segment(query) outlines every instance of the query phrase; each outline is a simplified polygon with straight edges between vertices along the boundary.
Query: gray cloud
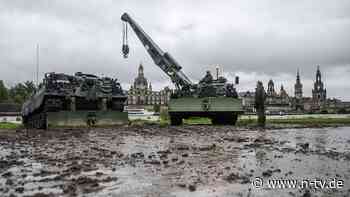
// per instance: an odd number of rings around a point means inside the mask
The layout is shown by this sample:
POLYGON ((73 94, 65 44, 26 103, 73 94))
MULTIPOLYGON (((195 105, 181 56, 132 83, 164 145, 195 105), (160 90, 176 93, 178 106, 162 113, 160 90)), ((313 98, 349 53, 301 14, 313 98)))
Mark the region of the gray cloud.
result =
POLYGON ((127 89, 136 74, 138 64, 142 62, 145 67, 145 74, 157 88, 170 84, 167 76, 156 67, 134 34, 130 32, 130 43, 131 51, 130 58, 126 60, 121 57, 121 24, 120 17, 123 12, 129 12, 161 47, 172 54, 183 66, 185 72, 195 81, 199 79, 207 69, 213 70, 215 65, 220 65, 228 76, 238 74, 242 74, 241 89, 253 89, 256 81, 260 79, 265 81, 272 77, 279 84, 283 84, 291 94, 297 68, 301 69, 306 94, 310 94, 316 66, 321 65, 329 96, 350 99, 350 85, 346 84, 350 66, 350 39, 348 35, 350 31, 350 2, 346 0, 324 1, 309 0, 285 1, 185 1, 135 1, 123 0, 117 1, 107 0, 103 1, 89 0, 80 1, 60 0, 39 0, 35 1, 15 0, 0 0, 0 77, 10 85, 16 82, 34 79, 35 57, 35 45, 40 43, 40 56, 41 74, 51 71, 72 73, 79 71, 108 75, 119 78, 127 89))

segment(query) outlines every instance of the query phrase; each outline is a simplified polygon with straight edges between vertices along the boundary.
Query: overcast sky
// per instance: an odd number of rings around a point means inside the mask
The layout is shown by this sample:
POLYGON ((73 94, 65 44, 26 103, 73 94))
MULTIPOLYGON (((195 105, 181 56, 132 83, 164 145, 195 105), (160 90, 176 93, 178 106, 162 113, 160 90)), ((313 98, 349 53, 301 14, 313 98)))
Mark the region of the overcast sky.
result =
POLYGON ((124 89, 128 89, 137 73, 138 64, 142 62, 145 68, 145 74, 157 90, 171 83, 168 78, 153 62, 133 32, 129 33, 130 52, 129 59, 123 59, 121 52, 122 24, 120 16, 127 11, 143 28, 164 51, 168 51, 182 66, 185 73, 194 81, 198 81, 208 69, 214 71, 215 65, 219 65, 232 82, 234 74, 241 76, 239 91, 253 90, 257 80, 263 80, 265 87, 270 77, 274 80, 277 88, 282 84, 288 92, 293 95, 296 71, 300 70, 305 95, 310 97, 317 65, 320 65, 322 75, 329 97, 341 98, 350 101, 350 11, 350 1, 344 0, 321 1, 317 0, 282 0, 202 1, 174 0, 170 1, 94 0, 0 0, 0 77, 10 86, 17 82, 35 79, 36 44, 40 44, 40 79, 46 71, 73 73, 79 71, 118 78, 122 82, 124 89))

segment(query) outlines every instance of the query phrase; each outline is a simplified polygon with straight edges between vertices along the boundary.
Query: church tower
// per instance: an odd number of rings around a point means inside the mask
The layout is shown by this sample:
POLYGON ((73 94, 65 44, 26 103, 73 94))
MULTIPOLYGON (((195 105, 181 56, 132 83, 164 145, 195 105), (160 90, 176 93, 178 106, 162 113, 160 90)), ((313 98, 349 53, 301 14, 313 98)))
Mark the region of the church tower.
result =
POLYGON ((316 76, 316 80, 314 84, 314 87, 312 91, 312 97, 314 101, 314 102, 321 103, 325 102, 326 100, 326 88, 325 90, 324 85, 321 78, 321 74, 319 66, 317 67, 316 76))
POLYGON ((288 96, 288 94, 284 88, 282 84, 280 90, 280 97, 283 98, 287 98, 288 96))
POLYGON ((144 77, 144 69, 142 64, 140 63, 138 70, 138 76, 140 77, 144 77))
POLYGON ((128 98, 127 102, 128 106, 132 106, 134 107, 141 108, 147 105, 153 106, 156 105, 167 105, 169 102, 170 96, 172 91, 168 88, 160 91, 153 91, 152 85, 150 81, 147 80, 144 74, 144 66, 140 63, 137 76, 134 80, 134 82, 131 86, 128 92, 128 98))
POLYGON ((276 93, 274 87, 274 83, 271 78, 268 83, 267 95, 271 97, 276 96, 276 93))
POLYGON ((142 90, 146 90, 148 88, 148 84, 147 80, 144 76, 144 69, 142 64, 140 64, 138 70, 138 75, 136 79, 135 77, 134 84, 134 88, 137 89, 142 90))
POLYGON ((300 77, 299 68, 297 72, 296 82, 294 88, 295 98, 298 99, 302 99, 303 95, 303 86, 300 80, 300 77))

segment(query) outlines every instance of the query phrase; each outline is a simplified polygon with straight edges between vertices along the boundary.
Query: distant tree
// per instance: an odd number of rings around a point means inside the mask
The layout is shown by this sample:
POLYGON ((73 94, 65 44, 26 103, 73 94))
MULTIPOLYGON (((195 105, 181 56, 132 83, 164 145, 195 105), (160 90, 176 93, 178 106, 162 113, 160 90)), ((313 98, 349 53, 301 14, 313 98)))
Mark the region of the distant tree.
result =
POLYGON ((13 101, 20 104, 24 102, 25 98, 26 92, 25 86, 21 83, 16 84, 15 86, 11 87, 9 93, 10 93, 10 97, 14 100, 13 101))
POLYGON ((8 101, 8 90, 5 86, 2 79, 1 81, 0 79, 0 102, 8 101))
POLYGON ((346 114, 347 112, 345 108, 340 108, 337 113, 340 114, 346 114))
POLYGON ((14 102, 19 104, 23 104, 24 101, 30 97, 30 95, 34 93, 36 89, 34 83, 30 81, 26 81, 26 82, 17 84, 11 88, 10 87, 9 94, 11 98, 12 98, 14 102))
POLYGON ((36 89, 35 84, 31 81, 27 81, 25 82, 24 83, 24 84, 26 88, 27 95, 29 95, 29 96, 36 91, 36 89))
POLYGON ((329 113, 328 110, 324 109, 319 112, 322 114, 328 114, 329 113))
POLYGON ((12 96, 13 102, 20 104, 23 104, 24 100, 24 99, 21 95, 17 94, 19 95, 15 95, 13 98, 12 96))

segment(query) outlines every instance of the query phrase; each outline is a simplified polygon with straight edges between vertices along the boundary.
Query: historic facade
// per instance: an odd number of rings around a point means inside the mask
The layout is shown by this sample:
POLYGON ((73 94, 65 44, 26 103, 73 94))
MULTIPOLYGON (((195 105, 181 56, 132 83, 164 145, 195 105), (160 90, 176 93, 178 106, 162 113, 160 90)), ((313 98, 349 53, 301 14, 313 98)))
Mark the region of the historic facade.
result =
POLYGON ((274 83, 272 79, 270 79, 268 83, 267 94, 267 96, 271 98, 277 96, 277 95, 274 88, 274 83))
POLYGON ((297 71, 296 82, 294 86, 294 94, 295 98, 300 99, 304 98, 303 97, 303 86, 300 79, 300 75, 299 70, 297 71))
POLYGON ((300 80, 299 71, 297 74, 297 80, 295 86, 295 96, 294 100, 293 105, 297 110, 301 109, 301 110, 309 112, 314 112, 329 111, 328 109, 332 108, 334 102, 330 99, 327 99, 327 92, 323 82, 321 73, 320 68, 321 67, 317 66, 315 81, 313 85, 312 93, 312 97, 303 97, 302 92, 302 86, 300 80))
POLYGON ((242 103, 244 111, 247 113, 254 113, 256 112, 255 105, 255 92, 245 91, 247 92, 241 92, 238 94, 241 99, 242 99, 242 103))
POLYGON ((167 105, 172 91, 167 87, 160 91, 153 91, 152 88, 151 82, 148 83, 148 80, 145 78, 144 73, 144 69, 142 64, 140 64, 138 70, 138 75, 135 79, 128 92, 128 99, 127 103, 129 106, 132 105, 167 105))
POLYGON ((290 110, 290 100, 289 96, 282 85, 281 85, 279 93, 278 94, 275 90, 274 83, 272 79, 270 79, 268 83, 268 87, 266 95, 266 112, 272 114, 273 114, 291 111, 290 110))
MULTIPOLYGON (((269 114, 278 114, 285 113, 291 111, 291 99, 288 94, 285 90, 283 86, 284 85, 281 85, 279 93, 275 91, 275 86, 273 81, 271 78, 268 83, 267 88, 265 105, 266 103, 266 112, 269 114)), ((256 93, 247 91, 248 92, 241 92, 240 91, 239 96, 242 100, 243 107, 246 112, 251 113, 255 113, 256 110, 254 109, 255 101, 255 94, 256 93)))
POLYGON ((325 88, 321 78, 321 73, 318 65, 316 73, 316 81, 314 83, 314 87, 312 91, 312 97, 314 102, 319 105, 323 104, 326 101, 327 97, 326 88, 325 88))
MULTIPOLYGON (((267 86, 266 97, 266 112, 269 114, 274 114, 278 113, 280 114, 285 112, 290 113, 350 113, 350 102, 345 102, 335 98, 331 99, 327 98, 327 92, 324 84, 319 66, 317 66, 316 75, 316 79, 313 85, 312 97, 304 97, 303 84, 302 85, 299 69, 297 72, 296 77, 296 81, 294 87, 294 97, 289 97, 283 86, 281 86, 279 94, 275 90, 275 85, 272 79, 268 82, 267 86)), ((240 92, 238 96, 242 99, 243 107, 246 113, 255 113, 255 101, 254 92, 240 92)))
POLYGON ((294 98, 293 105, 295 110, 300 110, 298 111, 304 110, 303 99, 303 86, 300 79, 300 75, 299 70, 297 71, 296 82, 294 86, 294 98))

